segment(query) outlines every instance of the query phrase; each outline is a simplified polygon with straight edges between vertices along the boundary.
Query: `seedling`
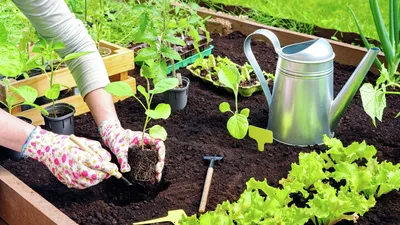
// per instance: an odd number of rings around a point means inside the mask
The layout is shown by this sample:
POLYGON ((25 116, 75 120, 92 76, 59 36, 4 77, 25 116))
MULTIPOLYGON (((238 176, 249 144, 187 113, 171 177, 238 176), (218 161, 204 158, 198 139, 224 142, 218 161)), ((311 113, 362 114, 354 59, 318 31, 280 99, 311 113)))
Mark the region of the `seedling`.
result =
MULTIPOLYGON (((400 22, 399 1, 395 0, 387 2, 389 5, 389 33, 386 29, 378 4, 377 0, 370 0, 369 3, 379 38, 387 63, 387 70, 377 57, 375 63, 380 71, 380 75, 376 82, 375 88, 371 83, 365 83, 360 89, 360 91, 364 109, 371 118, 375 127, 376 125, 376 119, 382 121, 383 112, 386 106, 386 95, 389 94, 400 95, 399 87, 400 89, 400 75, 397 71, 400 63, 400 22)), ((372 47, 362 32, 361 27, 354 13, 349 7, 359 31, 362 41, 368 50, 372 47)), ((396 117, 400 117, 400 111, 396 116, 396 117)))
POLYGON ((227 128, 229 132, 234 138, 238 139, 242 139, 246 136, 249 124, 248 119, 249 114, 250 110, 247 108, 242 109, 239 113, 238 106, 238 91, 240 80, 240 74, 238 70, 235 66, 223 66, 218 74, 219 79, 221 83, 232 90, 234 94, 235 98, 235 111, 232 111, 228 102, 223 102, 219 105, 219 109, 222 113, 229 112, 233 114, 230 118, 227 123, 227 128))
POLYGON ((61 89, 63 86, 69 89, 70 88, 62 84, 54 83, 54 74, 56 70, 58 70, 61 65, 67 61, 78 58, 88 54, 92 52, 79 52, 68 54, 64 58, 60 58, 55 51, 60 50, 66 48, 63 42, 51 40, 52 41, 48 42, 42 38, 34 45, 32 51, 44 58, 49 59, 50 75, 47 71, 45 66, 41 65, 40 67, 49 79, 49 89, 45 91, 45 97, 52 101, 53 109, 52 116, 57 117, 55 105, 55 100, 59 97, 61 89))
POLYGON ((156 78, 152 72, 154 70, 159 66, 157 64, 150 61, 145 64, 150 66, 142 66, 141 71, 141 75, 146 78, 147 85, 146 88, 140 85, 137 86, 137 90, 141 93, 145 100, 145 103, 137 97, 131 87, 127 83, 120 81, 111 83, 106 86, 105 90, 114 95, 120 97, 127 97, 125 96, 133 97, 141 104, 145 111, 146 116, 143 128, 143 133, 141 146, 144 151, 144 135, 146 131, 149 131, 149 135, 153 138, 157 139, 166 140, 167 136, 167 132, 163 127, 159 125, 155 125, 147 130, 148 123, 153 119, 166 119, 170 116, 171 112, 171 108, 169 104, 161 103, 157 105, 154 109, 151 109, 151 105, 153 98, 155 94, 160 94, 164 92, 177 86, 179 81, 175 78, 165 78, 160 80, 155 83, 153 89, 150 88, 150 79, 154 80, 156 78))
POLYGON ((8 42, 8 34, 6 29, 3 24, 0 23, 0 74, 5 76, 2 81, 4 85, 5 89, 5 101, 0 101, 8 110, 9 113, 11 114, 13 108, 23 105, 28 105, 32 106, 41 110, 46 114, 47 112, 42 108, 34 103, 38 95, 37 90, 29 86, 12 87, 10 79, 14 78, 14 79, 22 74, 27 74, 25 73, 33 68, 37 67, 36 62, 39 56, 33 57, 28 60, 23 56, 15 44, 8 42), (24 99, 24 102, 16 104, 18 100, 17 97, 18 95, 24 99))

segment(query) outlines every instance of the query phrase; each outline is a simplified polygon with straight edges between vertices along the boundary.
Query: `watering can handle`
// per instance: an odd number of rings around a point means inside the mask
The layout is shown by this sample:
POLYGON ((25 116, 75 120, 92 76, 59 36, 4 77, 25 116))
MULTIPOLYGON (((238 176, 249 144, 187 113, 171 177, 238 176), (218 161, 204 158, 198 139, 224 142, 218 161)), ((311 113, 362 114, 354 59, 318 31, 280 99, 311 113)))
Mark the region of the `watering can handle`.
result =
POLYGON ((251 49, 251 41, 253 36, 256 35, 261 35, 267 37, 272 43, 276 52, 279 54, 281 48, 280 43, 278 39, 274 33, 265 29, 259 29, 254 32, 248 36, 247 37, 244 42, 244 52, 249 62, 253 68, 255 73, 257 76, 260 82, 267 100, 269 106, 271 104, 272 98, 271 92, 265 79, 261 69, 251 49))

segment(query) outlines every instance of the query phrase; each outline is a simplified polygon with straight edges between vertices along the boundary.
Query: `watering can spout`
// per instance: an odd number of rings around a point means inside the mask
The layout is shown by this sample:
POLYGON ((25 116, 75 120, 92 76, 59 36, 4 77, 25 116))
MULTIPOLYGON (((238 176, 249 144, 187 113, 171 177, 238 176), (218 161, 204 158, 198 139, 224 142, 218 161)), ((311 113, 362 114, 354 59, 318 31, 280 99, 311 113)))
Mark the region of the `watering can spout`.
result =
POLYGON ((369 50, 360 63, 351 76, 337 96, 332 103, 329 116, 330 121, 330 125, 331 131, 335 130, 337 126, 339 121, 348 105, 354 96, 360 86, 376 57, 379 52, 379 48, 374 47, 369 50))

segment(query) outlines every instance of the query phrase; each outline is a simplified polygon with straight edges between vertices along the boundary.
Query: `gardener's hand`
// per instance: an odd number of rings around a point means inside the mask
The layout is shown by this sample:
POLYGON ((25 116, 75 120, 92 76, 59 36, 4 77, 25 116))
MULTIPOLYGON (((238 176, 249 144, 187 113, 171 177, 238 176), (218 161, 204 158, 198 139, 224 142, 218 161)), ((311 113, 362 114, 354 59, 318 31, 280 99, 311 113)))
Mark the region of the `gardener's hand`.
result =
MULTIPOLYGON (((103 121, 99 127, 99 131, 101 136, 105 143, 117 157, 119 163, 121 168, 121 172, 127 172, 131 170, 130 166, 128 163, 128 152, 129 148, 140 145, 142 138, 142 132, 136 131, 132 131, 128 129, 123 129, 119 121, 117 120, 107 120, 103 121)), ((164 167, 165 161, 165 146, 163 140, 158 140, 151 138, 146 132, 143 139, 145 144, 155 145, 158 153, 158 162, 156 165, 156 175, 155 179, 158 183, 161 179, 162 175, 162 171, 164 167)))
POLYGON ((46 165, 51 172, 57 177, 59 181, 71 188, 84 189, 97 184, 112 175, 118 172, 118 166, 110 162, 111 158, 110 153, 102 148, 99 142, 94 141, 83 138, 79 139, 97 154, 97 155, 85 152, 65 135, 60 135, 44 130, 37 126, 31 133, 22 149, 22 152, 29 157, 41 162, 46 165))

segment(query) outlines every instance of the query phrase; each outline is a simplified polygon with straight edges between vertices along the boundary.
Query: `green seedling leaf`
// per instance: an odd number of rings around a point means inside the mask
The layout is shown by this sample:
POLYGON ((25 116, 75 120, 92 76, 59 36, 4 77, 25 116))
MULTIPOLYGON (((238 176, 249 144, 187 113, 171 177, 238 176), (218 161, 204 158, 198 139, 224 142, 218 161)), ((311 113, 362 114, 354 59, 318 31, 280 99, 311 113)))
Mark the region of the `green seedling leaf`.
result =
POLYGON ((113 82, 109 84, 105 87, 105 90, 111 94, 118 97, 133 96, 135 96, 135 94, 132 89, 130 85, 122 81, 116 81, 118 82, 113 82))
POLYGON ((42 53, 43 50, 46 49, 47 43, 43 38, 39 38, 41 39, 36 43, 35 44, 33 48, 32 47, 32 52, 38 53, 42 53))
POLYGON ((45 91, 45 97, 49 99, 54 100, 58 98, 60 93, 61 87, 61 85, 59 84, 53 84, 51 88, 45 91))
POLYGON ((38 109, 42 112, 43 112, 43 114, 47 116, 49 115, 48 111, 43 108, 40 106, 36 104, 29 102, 24 102, 24 105, 28 105, 34 107, 38 109))
POLYGON ((169 35, 165 37, 164 40, 172 44, 183 46, 186 46, 186 43, 180 38, 169 35))
POLYGON ((87 55, 91 53, 94 53, 92 52, 74 52, 76 53, 72 53, 64 57, 63 61, 66 61, 78 58, 82 56, 87 55))
POLYGON ((142 65, 140 75, 146 78, 152 79, 154 83, 156 83, 160 80, 162 80, 166 78, 166 76, 168 68, 166 63, 163 59, 159 62, 155 62, 154 59, 149 59, 151 60, 146 60, 144 65, 142 65))
POLYGON ((400 112, 394 117, 397 118, 400 116, 400 112))
POLYGON ((221 70, 219 71, 218 76, 220 82, 227 87, 231 89, 232 89, 236 94, 238 90, 238 86, 240 79, 240 74, 237 68, 233 66, 223 66, 221 70))
POLYGON ((39 68, 40 66, 37 62, 37 60, 41 58, 41 55, 37 54, 38 55, 35 55, 29 58, 27 62, 25 64, 24 70, 27 71, 29 71, 35 68, 39 68))
POLYGON ((158 52, 155 48, 144 48, 142 49, 141 49, 137 52, 137 56, 135 58, 135 62, 142 62, 150 59, 154 59, 157 58, 159 53, 158 52))
POLYGON ((222 113, 223 113, 231 111, 230 106, 228 102, 222 102, 221 104, 220 102, 219 109, 222 113))
POLYGON ((17 47, 12 44, 8 44, 8 45, 3 44, 1 45, 0 46, 0 74, 1 74, 8 77, 16 77, 22 73, 24 67, 23 65, 21 56, 19 51, 17 47))
POLYGON ((241 114, 235 114, 228 120, 227 124, 227 128, 229 132, 234 138, 238 139, 242 139, 246 136, 248 129, 249 124, 246 116, 245 116, 241 114))
POLYGON ((168 90, 172 89, 178 86, 179 82, 180 81, 176 78, 167 78, 161 80, 155 84, 154 89, 150 90, 149 93, 154 94, 158 94, 163 93, 168 90))
POLYGON ((376 89, 369 83, 365 83, 360 89, 361 96, 364 109, 368 115, 372 118, 374 126, 376 127, 376 122, 375 118, 376 118, 380 121, 382 121, 383 112, 386 106, 386 100, 385 93, 380 89, 376 89))
POLYGON ((145 114, 151 118, 154 119, 166 119, 170 116, 171 112, 171 108, 169 104, 161 103, 159 104, 158 104, 154 110, 148 109, 150 110, 146 110, 145 114))
POLYGON ((37 98, 38 97, 38 93, 36 89, 32 87, 24 85, 16 88, 11 86, 12 91, 17 94, 21 96, 27 104, 28 103, 34 103, 34 102, 37 98))
POLYGON ((255 140, 257 140, 256 141, 258 145, 258 150, 260 151, 264 151, 264 145, 267 143, 273 143, 273 135, 272 131, 260 128, 255 126, 249 125, 248 129, 249 131, 249 137, 255 140))
POLYGON ((157 139, 161 139, 161 140, 165 141, 167 137, 167 133, 165 129, 161 126, 160 125, 156 125, 152 127, 149 130, 149 135, 153 138, 157 139))
POLYGON ((8 32, 5 26, 1 23, 0 24, 0 44, 6 44, 8 41, 8 32))
POLYGON ((148 23, 148 14, 145 12, 143 13, 139 16, 139 30, 140 34, 143 34, 145 31, 147 27, 148 23))
POLYGON ((138 85, 137 88, 137 89, 147 100, 149 97, 149 95, 145 89, 142 85, 138 85))
POLYGON ((174 60, 176 60, 181 61, 182 59, 178 52, 177 52, 173 49, 168 47, 167 49, 167 47, 163 47, 162 49, 161 47, 161 52, 163 57, 168 58, 174 60))
POLYGON ((11 107, 14 105, 18 102, 17 98, 13 95, 11 95, 7 97, 6 100, 7 104, 11 107))
POLYGON ((65 44, 62 42, 58 41, 54 43, 53 48, 54 50, 58 50, 63 49, 65 48, 65 44))
POLYGON ((249 117, 250 109, 246 108, 245 108, 241 110, 240 113, 241 114, 246 116, 247 119, 249 117))

